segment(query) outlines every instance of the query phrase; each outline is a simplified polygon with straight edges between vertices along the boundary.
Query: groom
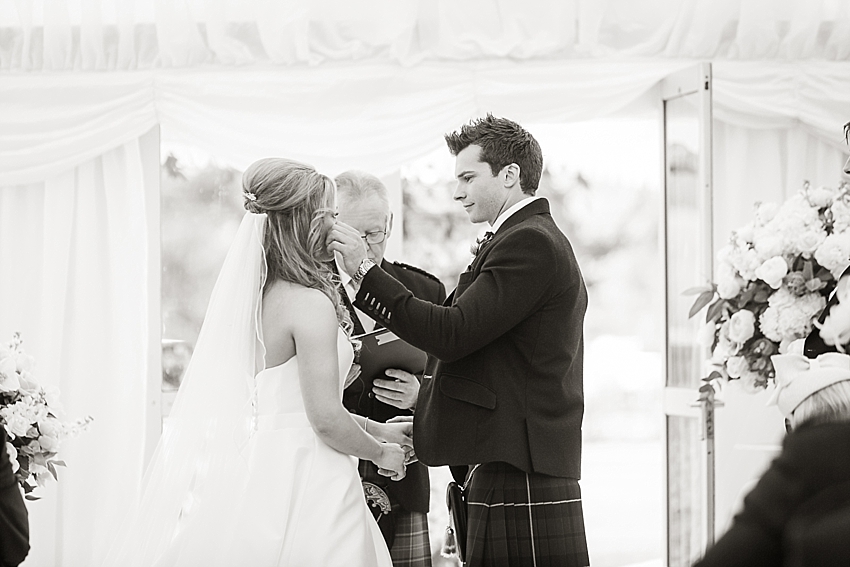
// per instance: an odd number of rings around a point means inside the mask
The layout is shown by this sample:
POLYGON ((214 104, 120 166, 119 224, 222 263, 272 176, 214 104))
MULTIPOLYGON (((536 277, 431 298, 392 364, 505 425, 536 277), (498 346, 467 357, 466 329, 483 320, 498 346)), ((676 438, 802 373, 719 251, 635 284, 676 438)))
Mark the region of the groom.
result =
POLYGON ((331 249, 341 253, 345 269, 359 287, 354 305, 407 341, 432 355, 421 389, 414 421, 416 455, 428 466, 451 465, 454 473, 469 471, 467 565, 585 566, 589 565, 579 485, 583 407, 583 320, 587 302, 586 288, 571 245, 552 220, 547 199, 535 196, 542 170, 542 153, 536 140, 516 122, 487 115, 446 136, 449 149, 456 158, 457 187, 453 196, 465 209, 472 223, 487 222, 491 228, 467 271, 460 275, 458 286, 442 306, 419 300, 366 256, 356 230, 337 222, 329 237, 331 249))

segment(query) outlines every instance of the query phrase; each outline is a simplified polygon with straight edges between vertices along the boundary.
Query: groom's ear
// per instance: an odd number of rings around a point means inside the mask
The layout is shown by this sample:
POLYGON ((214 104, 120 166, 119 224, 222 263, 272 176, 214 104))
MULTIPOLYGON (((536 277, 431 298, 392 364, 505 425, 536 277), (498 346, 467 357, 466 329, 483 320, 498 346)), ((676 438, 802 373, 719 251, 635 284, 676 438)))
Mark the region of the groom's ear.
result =
POLYGON ((507 165, 502 169, 503 181, 504 187, 509 189, 520 183, 520 168, 515 162, 507 165))

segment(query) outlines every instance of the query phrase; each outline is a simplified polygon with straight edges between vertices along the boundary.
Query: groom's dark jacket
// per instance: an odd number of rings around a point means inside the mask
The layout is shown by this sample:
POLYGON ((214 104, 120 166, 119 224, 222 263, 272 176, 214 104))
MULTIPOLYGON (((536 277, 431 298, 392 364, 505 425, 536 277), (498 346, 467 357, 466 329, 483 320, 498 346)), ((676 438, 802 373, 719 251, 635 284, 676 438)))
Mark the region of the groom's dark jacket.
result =
POLYGON ((550 216, 548 200, 538 199, 511 215, 475 258, 469 270, 460 275, 458 286, 442 306, 420 300, 383 270, 374 267, 365 275, 354 304, 402 338, 432 355, 421 388, 414 421, 414 445, 418 458, 427 465, 465 465, 502 461, 525 471, 580 479, 581 429, 583 414, 583 319, 588 301, 585 285, 571 245, 550 216))
MULTIPOLYGON (((378 474, 376 465, 368 461, 360 461, 361 473, 364 466, 370 468, 369 480, 374 481, 384 488, 394 503, 398 502, 407 511, 427 513, 429 509, 430 487, 428 470, 422 463, 408 464, 406 477, 400 481, 392 481, 378 474)), ((422 270, 406 264, 382 260, 381 268, 399 282, 416 297, 428 301, 440 304, 446 299, 446 289, 438 278, 422 270)), ((383 423, 394 416, 408 416, 413 414, 408 410, 404 410, 385 404, 374 398, 373 393, 364 391, 363 381, 356 380, 343 392, 343 404, 349 411, 383 423)), ((354 324, 354 334, 362 334, 364 330, 344 291, 340 293, 349 310, 354 324)), ((377 321, 375 329, 383 327, 377 321)))

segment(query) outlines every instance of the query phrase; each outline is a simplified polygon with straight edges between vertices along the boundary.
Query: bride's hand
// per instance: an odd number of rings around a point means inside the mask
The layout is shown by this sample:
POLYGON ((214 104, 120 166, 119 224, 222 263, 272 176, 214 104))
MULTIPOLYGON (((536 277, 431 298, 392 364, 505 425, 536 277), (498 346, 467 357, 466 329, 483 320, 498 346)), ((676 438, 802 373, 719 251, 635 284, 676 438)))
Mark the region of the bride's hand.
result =
POLYGON ((368 431, 377 439, 382 442, 393 443, 404 446, 413 446, 413 441, 412 437, 413 431, 413 422, 391 422, 383 423, 370 421, 368 431))
POLYGON ((406 457, 406 452, 400 445, 393 443, 381 443, 381 455, 374 462, 377 467, 380 474, 391 477, 392 480, 401 480, 406 475, 406 467, 405 463, 406 457))

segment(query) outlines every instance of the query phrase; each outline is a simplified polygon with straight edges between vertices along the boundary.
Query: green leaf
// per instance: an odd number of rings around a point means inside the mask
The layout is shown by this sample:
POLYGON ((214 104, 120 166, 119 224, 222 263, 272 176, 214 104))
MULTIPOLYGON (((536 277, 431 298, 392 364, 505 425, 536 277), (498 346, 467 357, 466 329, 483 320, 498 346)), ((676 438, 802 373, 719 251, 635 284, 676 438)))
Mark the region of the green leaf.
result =
POLYGON ((804 279, 807 281, 811 280, 814 276, 812 263, 809 259, 804 263, 802 272, 804 279))
POLYGON ((32 495, 33 494, 27 494, 23 497, 27 500, 33 501, 40 500, 40 497, 32 495))
POLYGON ((706 313, 706 323, 712 321, 717 322, 717 320, 721 315, 723 310, 728 304, 727 300, 720 299, 710 306, 706 313))
POLYGON ((708 382, 716 379, 721 379, 724 377, 723 376, 719 371, 715 370, 711 372, 707 378, 708 382))
POLYGON ((55 465, 60 466, 66 467, 67 466, 65 462, 62 460, 54 460, 50 462, 55 465))
POLYGON ((707 285, 705 286, 699 286, 690 288, 681 293, 684 295, 694 295, 701 294, 707 292, 714 292, 714 285, 707 285))
POLYGON ((689 312, 689 318, 693 317, 697 313, 701 310, 713 299, 714 295, 714 290, 708 290, 702 292, 697 298, 691 308, 689 312))
POLYGON ((47 461, 47 468, 51 475, 53 476, 54 480, 58 481, 58 476, 56 470, 54 466, 51 462, 47 461))
POLYGON ((822 282, 826 282, 830 281, 834 279, 830 271, 824 268, 821 268, 816 275, 822 282))
POLYGON ((742 308, 750 301, 751 301, 754 295, 757 288, 756 284, 750 284, 743 292, 739 297, 738 302, 738 307, 742 308))

